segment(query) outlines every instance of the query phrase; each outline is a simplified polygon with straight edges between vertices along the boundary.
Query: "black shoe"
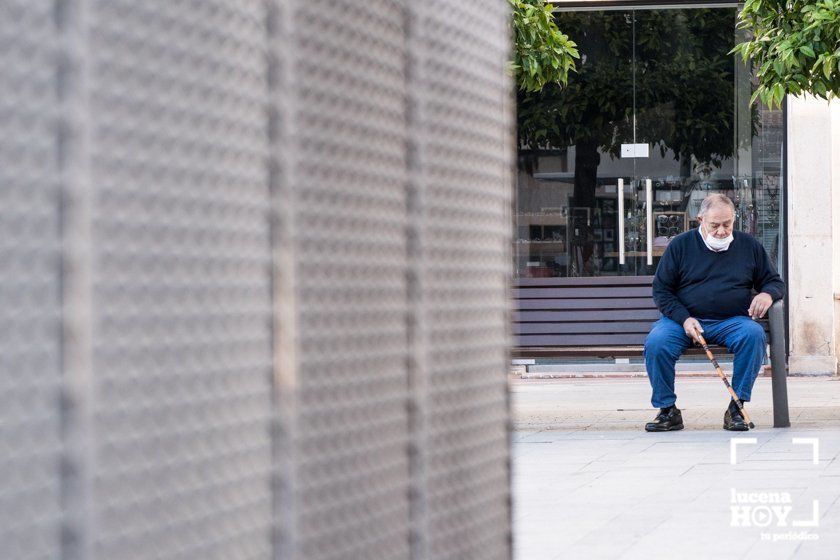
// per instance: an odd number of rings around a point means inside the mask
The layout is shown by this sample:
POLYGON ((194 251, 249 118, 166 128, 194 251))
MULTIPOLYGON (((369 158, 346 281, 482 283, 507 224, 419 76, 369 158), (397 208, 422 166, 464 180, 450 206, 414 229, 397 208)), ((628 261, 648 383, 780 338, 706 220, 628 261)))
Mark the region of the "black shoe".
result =
POLYGON ((724 416, 724 420, 723 429, 731 431, 748 431, 749 427, 740 411, 734 401, 731 401, 729 406, 724 416))
POLYGON ((680 410, 675 407, 670 407, 668 410, 661 409, 660 412, 653 421, 646 424, 644 429, 648 432, 659 432, 680 430, 684 428, 680 410))

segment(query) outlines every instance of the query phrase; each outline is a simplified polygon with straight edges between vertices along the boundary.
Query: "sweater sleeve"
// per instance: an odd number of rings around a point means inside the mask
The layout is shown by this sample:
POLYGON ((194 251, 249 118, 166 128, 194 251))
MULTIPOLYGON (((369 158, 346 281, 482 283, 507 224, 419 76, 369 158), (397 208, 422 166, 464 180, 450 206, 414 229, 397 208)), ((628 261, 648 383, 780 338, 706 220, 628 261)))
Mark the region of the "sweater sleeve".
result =
POLYGON ((783 298, 785 293, 785 286, 784 282, 770 261, 769 256, 763 246, 757 243, 756 256, 756 264, 753 281, 754 289, 758 292, 767 292, 772 298, 775 301, 783 298))
POLYGON ((654 301, 662 314, 681 325, 690 317, 690 313, 676 295, 680 279, 677 251, 673 244, 669 244, 664 253, 658 265, 652 285, 654 301))

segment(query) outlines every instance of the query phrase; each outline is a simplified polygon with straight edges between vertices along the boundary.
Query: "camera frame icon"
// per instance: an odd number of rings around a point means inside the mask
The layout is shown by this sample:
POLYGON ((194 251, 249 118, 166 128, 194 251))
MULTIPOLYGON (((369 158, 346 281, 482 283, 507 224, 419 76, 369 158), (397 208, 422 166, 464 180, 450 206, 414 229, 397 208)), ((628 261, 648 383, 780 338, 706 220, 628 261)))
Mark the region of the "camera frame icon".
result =
MULTIPOLYGON (((819 527, 820 505, 817 499, 812 499, 810 519, 789 519, 793 509, 792 500, 789 492, 782 491, 778 492, 739 492, 734 488, 730 488, 730 525, 734 527, 768 527, 775 523, 775 527, 781 528, 790 527, 819 527)), ((754 437, 732 437, 730 441, 730 465, 738 465, 738 447, 758 444, 758 439, 754 437)), ((819 466, 819 438, 813 437, 795 437, 790 440, 793 445, 811 445, 811 463, 819 466)))

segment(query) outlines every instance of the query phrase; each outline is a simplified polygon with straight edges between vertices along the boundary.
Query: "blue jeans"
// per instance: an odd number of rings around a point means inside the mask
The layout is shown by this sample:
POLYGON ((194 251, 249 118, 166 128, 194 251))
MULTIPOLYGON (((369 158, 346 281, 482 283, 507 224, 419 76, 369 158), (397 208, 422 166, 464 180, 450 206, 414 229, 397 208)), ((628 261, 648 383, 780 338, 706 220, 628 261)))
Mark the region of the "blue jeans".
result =
MULTIPOLYGON (((746 401, 750 400, 751 391, 759 372, 765 356, 765 335, 763 326, 746 316, 737 316, 723 320, 698 319, 704 331, 703 336, 708 343, 724 346, 734 355, 733 373, 731 384, 739 398, 746 401)), ((645 341, 644 354, 647 373, 652 387, 652 397, 651 402, 654 407, 663 408, 673 405, 677 399, 674 391, 675 365, 682 352, 691 345, 691 340, 681 325, 666 317, 662 317, 653 326, 645 341)))

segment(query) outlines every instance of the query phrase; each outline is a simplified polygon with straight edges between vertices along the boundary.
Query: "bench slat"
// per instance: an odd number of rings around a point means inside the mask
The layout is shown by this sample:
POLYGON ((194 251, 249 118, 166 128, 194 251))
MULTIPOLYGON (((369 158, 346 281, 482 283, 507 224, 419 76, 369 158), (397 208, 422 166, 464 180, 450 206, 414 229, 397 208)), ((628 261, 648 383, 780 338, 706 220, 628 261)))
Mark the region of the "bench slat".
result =
POLYGON ((553 335, 520 335, 516 338, 518 347, 539 346, 601 346, 624 345, 633 345, 642 346, 647 335, 640 333, 634 334, 575 334, 553 335))
POLYGON ((551 287, 536 287, 518 288, 512 290, 514 298, 525 299, 583 298, 626 298, 630 297, 639 298, 652 298, 652 292, 650 286, 638 286, 628 287, 567 287, 563 288, 551 287))
MULTIPOLYGON (((584 356, 613 357, 640 357, 644 347, 640 345, 626 345, 621 346, 565 347, 518 347, 513 349, 512 356, 526 358, 551 357, 584 356)), ((723 347, 710 346, 718 359, 731 356, 723 347)), ((691 346, 682 355, 704 355, 703 349, 696 346, 691 346)))
POLYGON ((516 284, 521 287, 534 286, 553 286, 557 287, 572 286, 594 286, 603 285, 648 286, 652 285, 653 276, 604 276, 600 277, 576 277, 572 278, 566 277, 540 278, 521 278, 516 280, 516 284))
POLYGON ((652 298, 594 298, 590 299, 531 299, 517 300, 517 304, 520 310, 546 310, 569 309, 591 309, 595 310, 618 309, 640 309, 647 310, 656 308, 652 298))
POLYGON ((659 319, 660 315, 659 311, 655 308, 651 309, 615 310, 567 310, 545 311, 515 311, 512 318, 516 322, 576 322, 606 320, 648 320, 652 322, 659 319))
POLYGON ((589 322, 567 323, 524 323, 514 324, 513 328, 514 334, 565 334, 588 333, 610 334, 615 333, 636 333, 647 334, 650 330, 652 322, 648 321, 616 321, 612 322, 589 322))

